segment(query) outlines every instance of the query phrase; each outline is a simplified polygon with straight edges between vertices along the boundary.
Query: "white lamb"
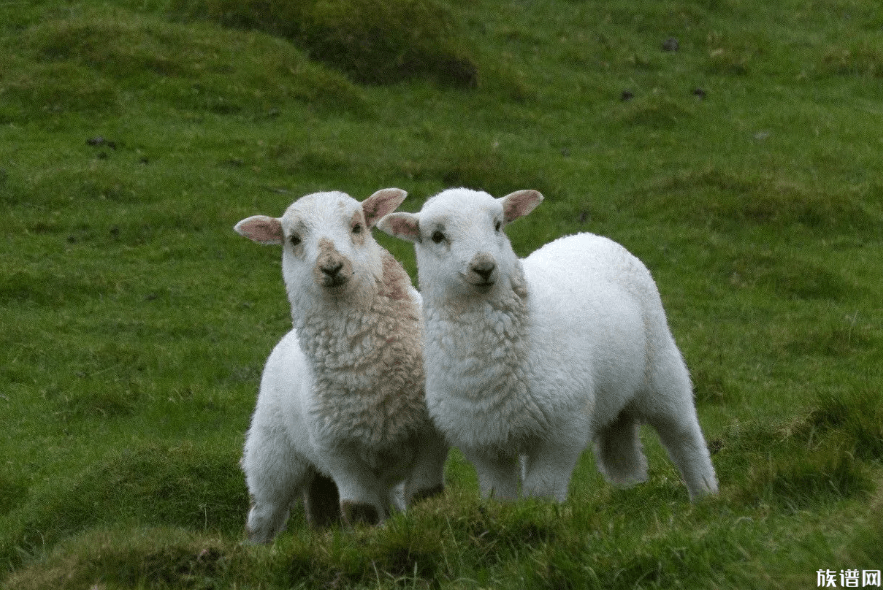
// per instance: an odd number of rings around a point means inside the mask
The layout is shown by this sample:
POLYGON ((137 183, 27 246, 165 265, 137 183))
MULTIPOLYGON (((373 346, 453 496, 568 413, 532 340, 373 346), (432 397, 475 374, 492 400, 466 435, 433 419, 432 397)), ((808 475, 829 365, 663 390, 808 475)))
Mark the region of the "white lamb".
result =
POLYGON ((688 371, 671 334, 655 283, 644 265, 620 245, 608 239, 585 233, 558 239, 520 261, 501 228, 533 210, 543 199, 537 191, 519 191, 497 200, 486 193, 452 188, 427 201, 419 214, 393 213, 378 222, 383 231, 415 243, 426 330, 426 394, 430 415, 452 445, 458 446, 477 469, 482 495, 512 500, 522 494, 564 501, 573 469, 583 450, 592 442, 599 468, 609 481, 624 486, 647 479, 647 467, 639 436, 639 423, 653 425, 686 483, 692 500, 717 491, 716 477, 696 415, 688 371))
POLYGON ((284 526, 292 503, 302 492, 309 523, 318 526, 330 523, 342 514, 345 523, 376 523, 388 516, 391 507, 402 508, 402 492, 406 501, 443 491, 443 467, 448 449, 442 436, 433 428, 425 406, 420 298, 400 264, 372 238, 371 229, 379 218, 394 210, 407 195, 399 189, 380 190, 361 203, 340 192, 310 194, 295 201, 281 218, 255 216, 239 221, 234 230, 257 243, 283 245, 282 270, 291 305, 294 328, 276 345, 264 369, 256 409, 247 436, 242 464, 252 501, 247 523, 248 538, 255 542, 269 542, 284 526))

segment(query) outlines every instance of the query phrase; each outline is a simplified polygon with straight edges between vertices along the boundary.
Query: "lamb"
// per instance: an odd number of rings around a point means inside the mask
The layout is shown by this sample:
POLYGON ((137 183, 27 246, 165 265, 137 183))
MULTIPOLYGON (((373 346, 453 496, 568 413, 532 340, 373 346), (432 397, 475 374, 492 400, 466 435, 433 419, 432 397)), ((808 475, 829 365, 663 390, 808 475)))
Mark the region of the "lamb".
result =
POLYGON ((442 492, 447 445, 429 419, 425 403, 420 297, 403 268, 370 234, 377 220, 396 208, 407 194, 397 188, 378 191, 361 203, 341 192, 309 194, 295 201, 280 218, 255 215, 237 223, 234 230, 257 243, 283 245, 282 270, 295 326, 275 347, 266 364, 241 463, 252 500, 246 527, 251 542, 270 542, 286 524, 291 504, 302 494, 309 524, 322 527, 342 517, 345 524, 378 523, 410 501, 442 492))
POLYGON ((497 199, 484 192, 452 188, 428 200, 418 214, 394 213, 379 221, 379 229, 415 244, 425 323, 426 398, 431 417, 452 445, 457 446, 476 467, 482 496, 513 500, 521 495, 565 501, 571 475, 583 450, 592 442, 599 470, 613 484, 630 485, 647 479, 647 465, 638 433, 641 422, 653 426, 687 485, 692 500, 717 491, 716 477, 696 414, 688 371, 669 329, 658 291, 646 267, 622 246, 604 237, 584 233, 554 240, 522 260, 515 255, 502 227, 532 211, 544 199, 539 192, 525 189, 497 199))

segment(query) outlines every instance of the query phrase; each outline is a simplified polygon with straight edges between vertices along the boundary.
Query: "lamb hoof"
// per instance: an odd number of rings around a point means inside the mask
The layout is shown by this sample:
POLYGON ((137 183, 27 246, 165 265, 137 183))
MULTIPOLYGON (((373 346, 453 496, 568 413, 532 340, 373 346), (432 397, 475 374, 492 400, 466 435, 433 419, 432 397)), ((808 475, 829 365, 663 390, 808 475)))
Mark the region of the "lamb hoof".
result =
POLYGON ((269 544, 270 540, 270 536, 253 530, 246 526, 246 534, 247 542, 252 545, 258 545, 269 544))
POLYGON ((377 510, 373 505, 348 501, 343 501, 340 505, 343 516, 344 522, 349 525, 353 526, 357 524, 364 524, 375 525, 379 523, 379 514, 377 510))
POLYGON ((254 545, 263 545, 270 544, 275 538, 279 531, 266 527, 262 529, 255 528, 251 525, 247 524, 245 530, 248 543, 254 545))
POLYGON ((444 484, 439 484, 433 487, 417 491, 413 495, 411 501, 412 503, 417 502, 440 495, 444 493, 444 484))

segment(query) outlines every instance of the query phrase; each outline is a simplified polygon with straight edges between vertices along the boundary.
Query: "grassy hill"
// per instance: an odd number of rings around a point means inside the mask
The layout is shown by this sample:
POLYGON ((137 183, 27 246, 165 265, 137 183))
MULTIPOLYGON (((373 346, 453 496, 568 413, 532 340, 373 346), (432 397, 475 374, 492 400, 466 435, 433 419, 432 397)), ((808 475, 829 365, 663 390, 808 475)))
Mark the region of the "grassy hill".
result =
MULTIPOLYGON (((364 0, 45 0, 0 3, 0 383, 0 588, 31 588, 800 588, 815 587, 817 570, 883 570, 883 311, 880 304, 883 212, 883 6, 872 0, 674 0, 663 2, 364 0), (447 466, 448 492, 375 529, 310 531, 296 509, 286 533, 270 548, 242 545, 247 492, 237 464, 265 357, 290 324, 276 250, 254 246, 231 232, 235 221, 256 213, 279 215, 293 199, 316 190, 341 189, 360 199, 387 185, 409 190, 408 211, 442 188, 465 185, 501 195, 524 187, 543 191, 544 205, 508 231, 521 255, 560 235, 586 230, 615 238, 643 260, 657 279, 674 333, 694 377, 697 406, 723 489, 718 497, 693 505, 655 437, 646 431, 651 481, 626 491, 605 484, 586 453, 563 506, 531 501, 505 505, 479 501, 474 470, 454 451, 447 466)), ((415 274, 411 247, 379 235, 380 240, 415 274)))

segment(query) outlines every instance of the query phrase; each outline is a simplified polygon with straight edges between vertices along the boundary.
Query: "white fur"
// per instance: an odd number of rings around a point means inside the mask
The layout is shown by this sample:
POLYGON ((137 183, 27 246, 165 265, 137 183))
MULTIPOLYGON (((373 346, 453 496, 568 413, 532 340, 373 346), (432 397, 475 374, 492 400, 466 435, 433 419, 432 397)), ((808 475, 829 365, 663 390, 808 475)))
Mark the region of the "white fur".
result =
POLYGON ((655 283, 644 265, 620 245, 604 237, 585 233, 557 239, 520 261, 501 227, 535 208, 543 198, 537 191, 520 191, 497 200, 483 192, 452 188, 428 200, 419 214, 393 213, 377 225, 385 232, 415 242, 426 329, 426 366, 428 411, 439 428, 477 468, 482 495, 516 499, 520 494, 565 500, 574 466, 583 450, 593 442, 598 467, 610 481, 624 486, 647 479, 647 466, 638 434, 639 423, 653 425, 685 481, 692 499, 717 491, 716 477, 696 415, 688 371, 671 334, 655 283))
POLYGON ((303 493, 310 521, 319 525, 341 514, 346 522, 383 520, 392 507, 403 508, 404 499, 440 491, 447 446, 430 422, 425 405, 420 298, 400 264, 372 238, 370 230, 379 218, 396 208, 405 196, 404 191, 386 188, 360 203, 342 193, 318 193, 296 200, 281 218, 254 216, 237 223, 236 231, 256 242, 283 245, 282 271, 292 309, 294 328, 277 344, 266 364, 242 462, 252 500, 246 529, 252 542, 269 542, 284 527, 291 503, 303 493), (324 475, 334 480, 341 504, 327 507, 329 482, 322 492, 313 487, 324 475))

